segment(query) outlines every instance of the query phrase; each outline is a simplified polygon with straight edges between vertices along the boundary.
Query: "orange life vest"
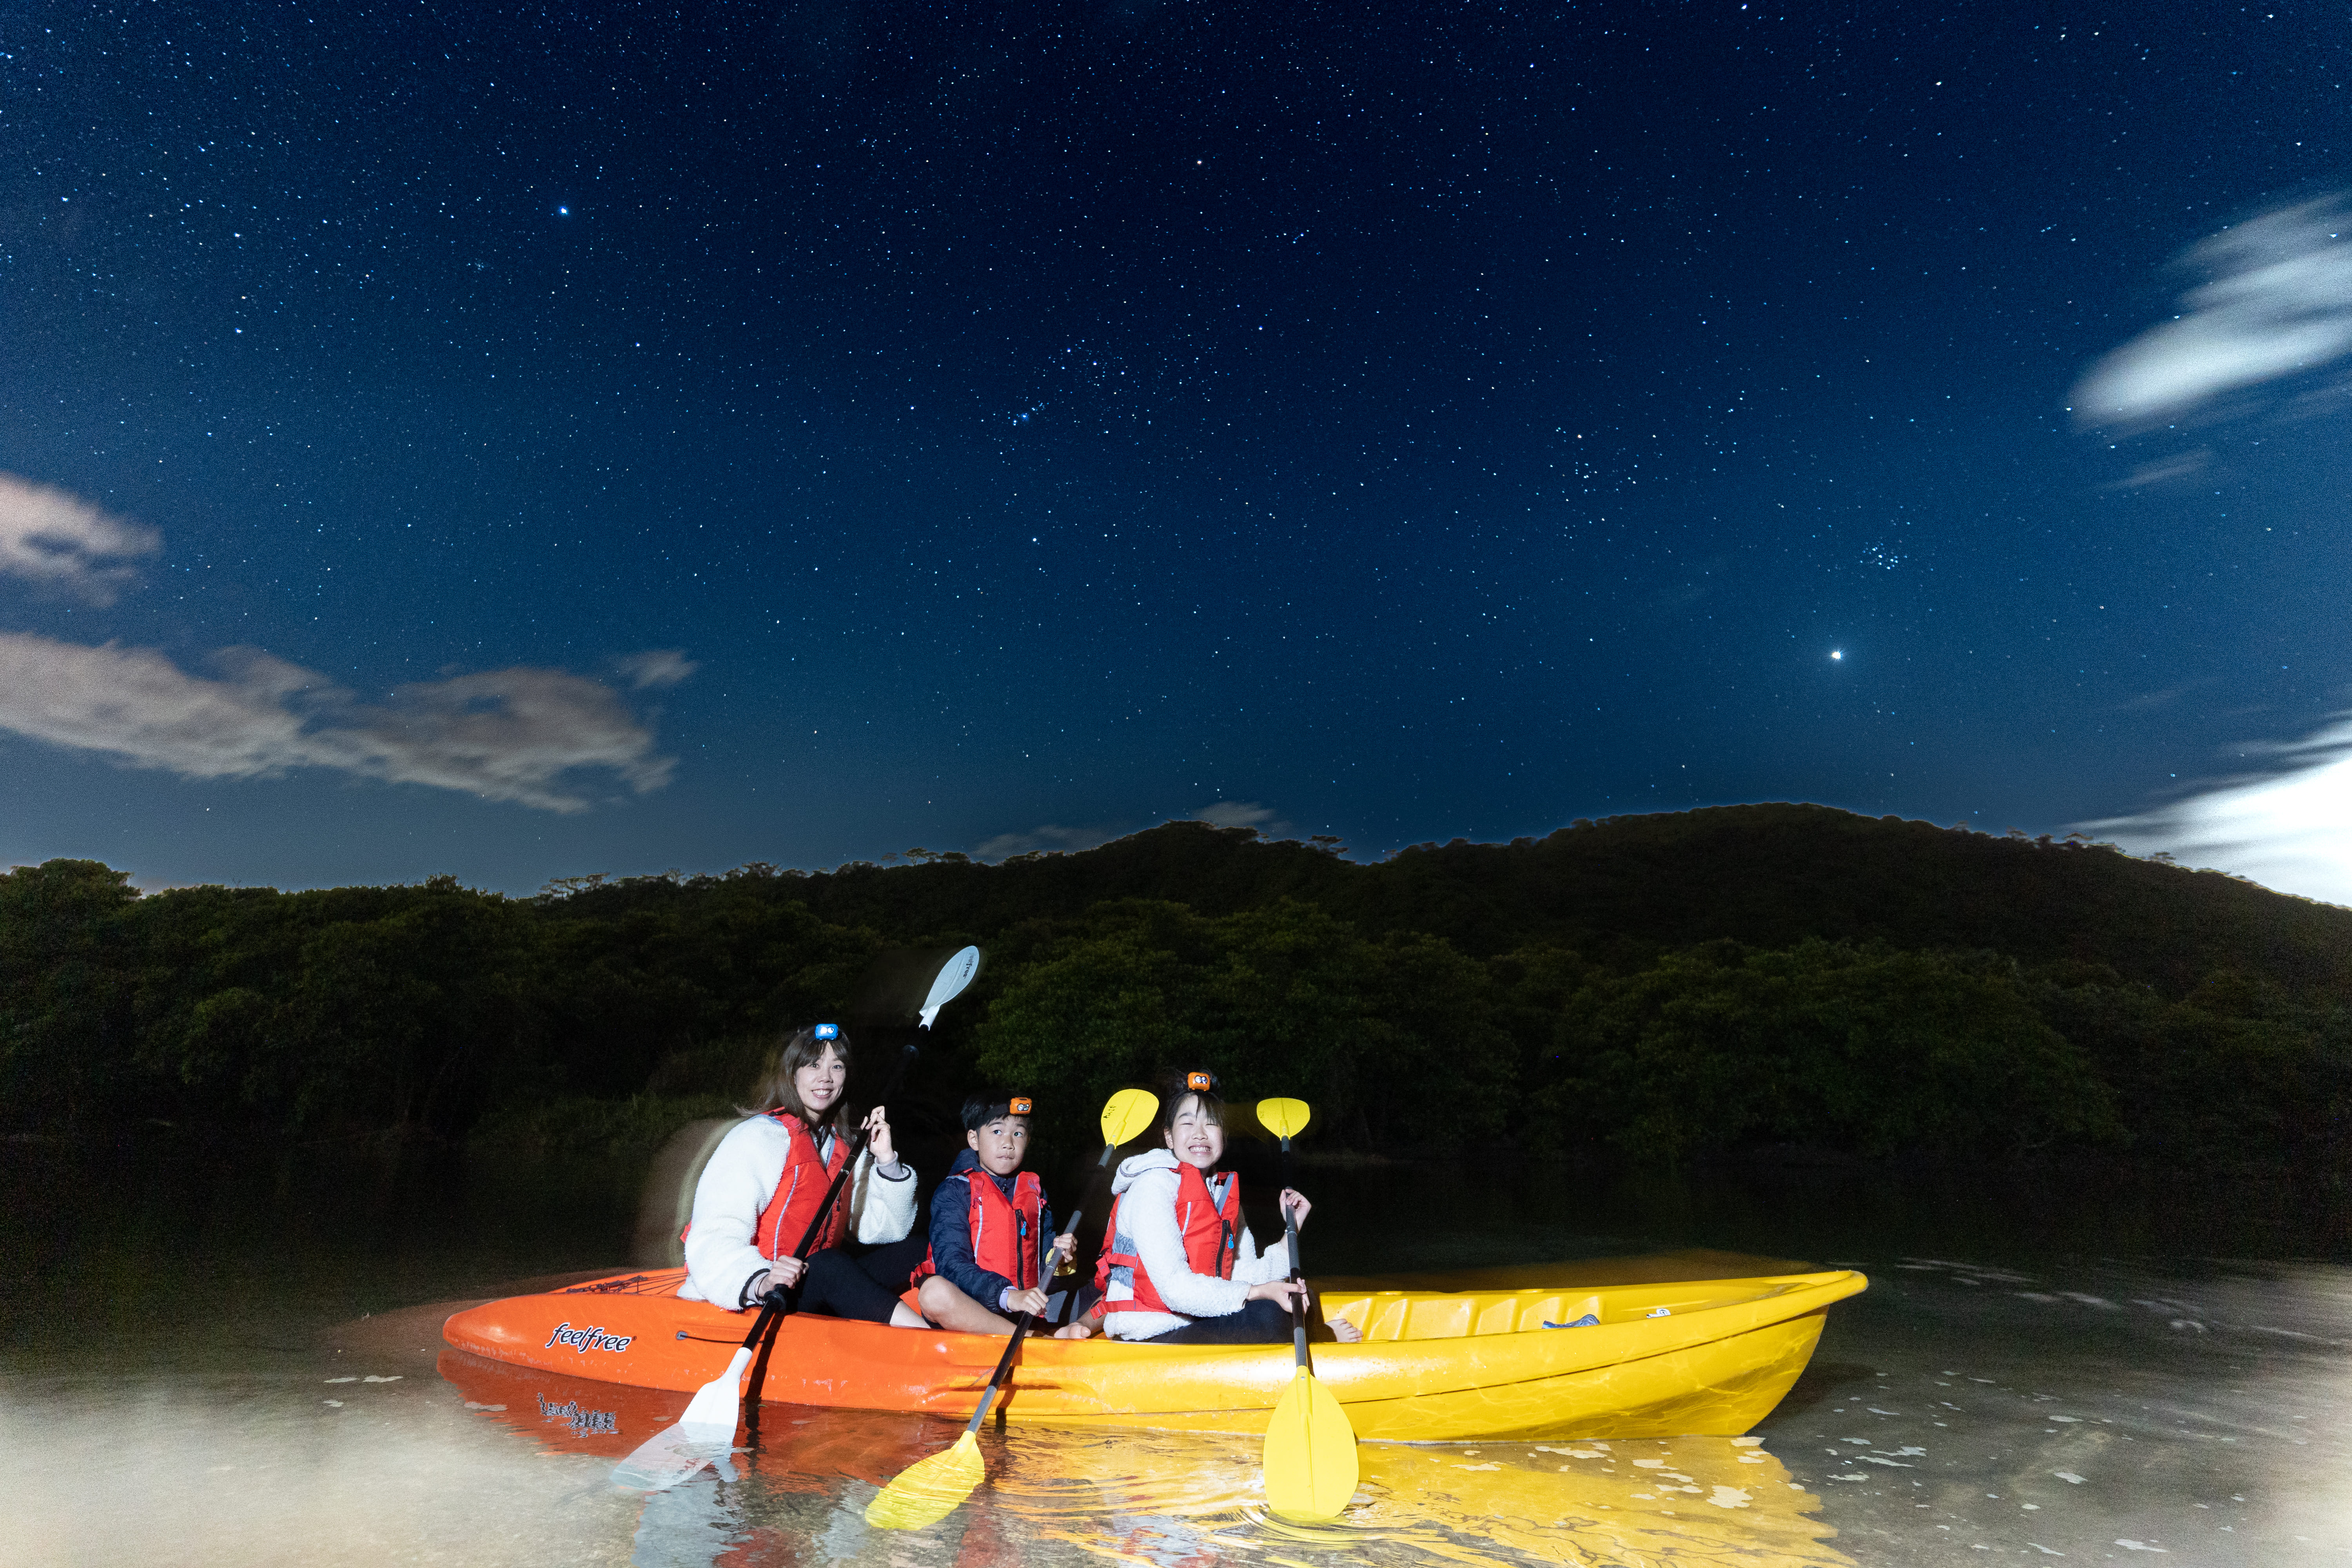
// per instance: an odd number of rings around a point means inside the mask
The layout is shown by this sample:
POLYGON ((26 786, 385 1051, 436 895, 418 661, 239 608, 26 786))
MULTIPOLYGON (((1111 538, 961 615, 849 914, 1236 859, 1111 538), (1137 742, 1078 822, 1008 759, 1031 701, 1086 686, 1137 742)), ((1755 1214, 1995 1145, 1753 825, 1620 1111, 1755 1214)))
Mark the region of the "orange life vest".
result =
MULTIPOLYGON (((1009 1200, 984 1168, 963 1172, 969 1192, 969 1220, 975 1262, 980 1268, 1006 1279, 1014 1290, 1035 1289, 1039 1283, 1043 1217, 1042 1186, 1034 1172, 1022 1171, 1015 1177, 1013 1193, 1009 1200)), ((939 1271, 929 1249, 911 1277, 915 1284, 939 1271)), ((993 1311, 996 1302, 981 1303, 993 1311)))
MULTIPOLYGON (((1190 1268, 1193 1273, 1230 1279, 1236 1257, 1242 1224, 1237 1175, 1226 1174, 1223 1204, 1213 1201, 1202 1172, 1184 1162, 1179 1167, 1175 1212, 1190 1268)), ((1096 1288, 1105 1294, 1099 1309, 1105 1313, 1137 1310, 1173 1313, 1156 1290, 1140 1258, 1121 1247, 1132 1243, 1119 1233, 1119 1209, 1126 1194, 1114 1202, 1096 1278, 1096 1288), (1108 1299, 1108 1291, 1115 1268, 1128 1270, 1134 1299, 1126 1300, 1108 1299)))
MULTIPOLYGON (((786 1110, 770 1111, 769 1115, 788 1131, 788 1153, 774 1192, 761 1208, 754 1223, 752 1243, 762 1256, 772 1261, 793 1254, 848 1158, 850 1138, 835 1134, 830 1161, 820 1160, 813 1135, 803 1119, 786 1110)), ((848 1203, 835 1203, 809 1250, 813 1252, 839 1245, 846 1232, 848 1203)))

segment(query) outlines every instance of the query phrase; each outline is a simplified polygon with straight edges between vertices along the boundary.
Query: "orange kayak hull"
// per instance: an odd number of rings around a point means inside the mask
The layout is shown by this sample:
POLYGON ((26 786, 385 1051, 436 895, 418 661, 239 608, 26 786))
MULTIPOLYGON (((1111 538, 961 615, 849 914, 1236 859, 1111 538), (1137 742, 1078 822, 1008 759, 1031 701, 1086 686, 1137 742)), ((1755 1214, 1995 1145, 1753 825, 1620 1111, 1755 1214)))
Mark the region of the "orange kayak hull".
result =
MULTIPOLYGON (((1315 1346, 1316 1375, 1339 1396, 1360 1437, 1399 1442, 1743 1434, 1778 1403, 1811 1357, 1829 1305, 1866 1288, 1860 1273, 1833 1271, 1644 1285, 1469 1290, 1326 1290, 1323 1313, 1356 1323, 1365 1342, 1315 1346)), ((675 1295, 683 1273, 676 1268, 624 1276, 488 1303, 451 1316, 444 1336, 456 1348, 512 1366, 686 1394, 721 1373, 751 1319, 675 1295)), ((1026 1341, 1001 1406, 1006 1420, 1261 1435, 1293 1373, 1290 1347, 1132 1345, 1099 1339, 1026 1341)), ((761 1392, 770 1402, 968 1417, 1004 1347, 1003 1339, 792 1314, 783 1319, 761 1392)))

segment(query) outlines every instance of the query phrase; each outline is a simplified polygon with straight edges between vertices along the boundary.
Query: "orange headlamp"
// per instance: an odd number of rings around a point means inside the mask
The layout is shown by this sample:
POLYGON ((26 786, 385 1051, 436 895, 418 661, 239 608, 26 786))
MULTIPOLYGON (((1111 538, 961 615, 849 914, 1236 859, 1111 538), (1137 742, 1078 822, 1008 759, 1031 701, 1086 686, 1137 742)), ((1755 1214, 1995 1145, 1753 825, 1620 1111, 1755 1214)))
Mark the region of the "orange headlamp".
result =
POLYGON ((1015 1096, 1009 1099, 1008 1114, 1013 1115, 1026 1116, 1033 1114, 1033 1100, 1027 1096, 1015 1096))
POLYGON ((1186 1086, 1188 1091, 1200 1092, 1213 1092, 1215 1089, 1215 1079, 1213 1074, 1202 1071, 1193 1071, 1187 1074, 1186 1086))

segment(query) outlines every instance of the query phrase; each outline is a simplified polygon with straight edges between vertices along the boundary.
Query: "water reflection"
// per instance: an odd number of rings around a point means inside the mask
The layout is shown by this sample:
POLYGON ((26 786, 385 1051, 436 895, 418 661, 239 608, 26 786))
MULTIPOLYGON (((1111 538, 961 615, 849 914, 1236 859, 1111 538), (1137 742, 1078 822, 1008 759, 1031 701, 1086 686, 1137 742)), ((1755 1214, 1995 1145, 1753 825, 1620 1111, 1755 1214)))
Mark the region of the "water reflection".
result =
MULTIPOLYGON (((862 1511, 880 1483, 957 1435, 948 1424, 865 1413, 768 1405, 756 1437, 688 1481, 643 1498, 631 1561, 646 1564, 797 1563, 938 1559, 966 1568, 1100 1558, 1187 1568, 1241 1553, 1244 1561, 1492 1565, 1608 1563, 1733 1563, 1780 1568, 1850 1563, 1828 1541, 1835 1532, 1813 1515, 1820 1501, 1755 1439, 1363 1447, 1358 1500, 1338 1525, 1307 1530, 1273 1519, 1263 1510, 1256 1441, 1181 1434, 1021 1428, 984 1436, 991 1482, 930 1530, 887 1536, 866 1527, 862 1511)), ((687 1398, 518 1370, 450 1350, 439 1357, 439 1373, 476 1408, 542 1452, 615 1460, 678 1416, 687 1398)))
MULTIPOLYGON (((479 1298, 614 1272, 635 1183, 568 1164, 537 1172, 410 1160, 376 1173, 312 1157, 256 1171, 115 1152, 79 1163, 0 1147, 0 1564, 370 1567, 392 1562, 544 1568, 649 1563, 991 1568, 1165 1564, 1859 1563, 1880 1568, 1979 1560, 2168 1563, 2267 1568, 2352 1562, 2352 1270, 2336 1264, 2199 1262, 2194 1254, 2348 1256, 2347 1210, 2302 1211, 2265 1188, 2104 1188, 2092 1182, 1984 1178, 1954 1189, 1842 1172, 1721 1173, 1675 1189, 1563 1184, 1557 1171, 1475 1192, 1443 1167, 1354 1173, 1321 1252, 1332 1270, 1524 1266, 1614 1254, 1627 1277, 1667 1278, 1662 1246, 1728 1247, 1867 1270, 1873 1289, 1834 1310, 1812 1365, 1750 1444, 1557 1443, 1365 1449, 1365 1487, 1342 1531, 1299 1532, 1259 1516, 1252 1444, 1123 1435, 987 1434, 990 1484, 932 1530, 887 1539, 861 1517, 879 1484, 955 1436, 953 1423, 770 1408, 757 1454, 729 1454, 666 1501, 613 1484, 614 1467, 683 1409, 684 1397, 490 1370, 442 1373, 441 1298, 479 1298), (313 1213, 318 1193, 374 1205, 313 1213), (159 1266, 173 1278, 168 1299, 147 1291, 159 1266)), ((1682 1254, 1684 1265, 1718 1276, 1754 1272, 1753 1258, 1682 1254)))

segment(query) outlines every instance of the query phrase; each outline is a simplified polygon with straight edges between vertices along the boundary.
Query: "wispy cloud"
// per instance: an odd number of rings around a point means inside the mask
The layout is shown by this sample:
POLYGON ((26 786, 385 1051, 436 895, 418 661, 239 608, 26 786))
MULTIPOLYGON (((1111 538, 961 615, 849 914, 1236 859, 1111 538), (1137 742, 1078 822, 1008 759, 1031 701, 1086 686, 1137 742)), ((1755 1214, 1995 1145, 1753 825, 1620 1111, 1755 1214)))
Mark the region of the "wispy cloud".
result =
POLYGON ((699 668, 698 663, 686 658, 683 649, 654 649, 622 657, 614 660, 614 668, 630 679, 633 689, 666 688, 682 683, 699 668))
POLYGON ((2342 197, 2329 196, 2274 210, 2200 241, 2179 258, 2181 266, 2207 274, 2210 280, 2181 296, 2182 315, 2141 334, 2096 363, 2074 389, 2072 405, 2080 423, 2102 426, 2144 426, 2179 418, 2222 395, 2324 364, 2352 351, 2352 250, 2342 197))
POLYGON ((1277 820, 1276 810, 1256 802, 1219 801, 1193 813, 1194 819, 1220 827, 1248 827, 1271 835, 1288 826, 1277 820))
POLYGON ((2124 479, 2111 482, 2102 488, 2108 490, 2122 490, 2137 489, 2186 478, 2202 471, 2210 460, 2210 449, 2200 450, 2144 464, 2124 479))
POLYGON ((34 635, 0 633, 0 729, 193 778, 247 778, 317 767, 388 782, 419 784, 567 814, 591 805, 573 775, 602 769, 641 795, 667 783, 676 760, 654 755, 655 735, 611 687, 562 670, 518 667, 401 686, 382 705, 362 704, 326 677, 252 648, 227 649, 215 657, 217 679, 187 674, 158 650, 77 645, 34 635))
POLYGON ((129 559, 153 553, 162 544, 156 531, 120 520, 61 490, 0 473, 0 574, 12 575, 99 605, 110 605, 135 574, 129 559))
POLYGON ((977 845, 972 852, 976 858, 993 861, 1036 852, 1076 852, 1093 848, 1123 836, 1123 830, 1113 828, 1073 828, 1049 824, 1027 831, 1002 833, 977 845))
POLYGON ((2339 904, 2352 905, 2352 718, 2346 718, 2291 745, 2266 748, 2284 765, 2270 775, 2223 781, 2207 790, 2138 816, 2081 825, 2083 828, 2141 855, 2165 852, 2182 863, 2229 871, 2277 889, 2339 904))
MULTIPOLYGON (((1132 827, 1069 827, 1048 824, 1026 831, 1002 833, 977 845, 971 852, 977 859, 997 860, 1036 852, 1076 852, 1097 847, 1135 831, 1132 827)), ((1247 827, 1273 837, 1289 830, 1290 825, 1279 819, 1275 809, 1256 802, 1219 801, 1192 813, 1192 819, 1220 827, 1247 827)))

